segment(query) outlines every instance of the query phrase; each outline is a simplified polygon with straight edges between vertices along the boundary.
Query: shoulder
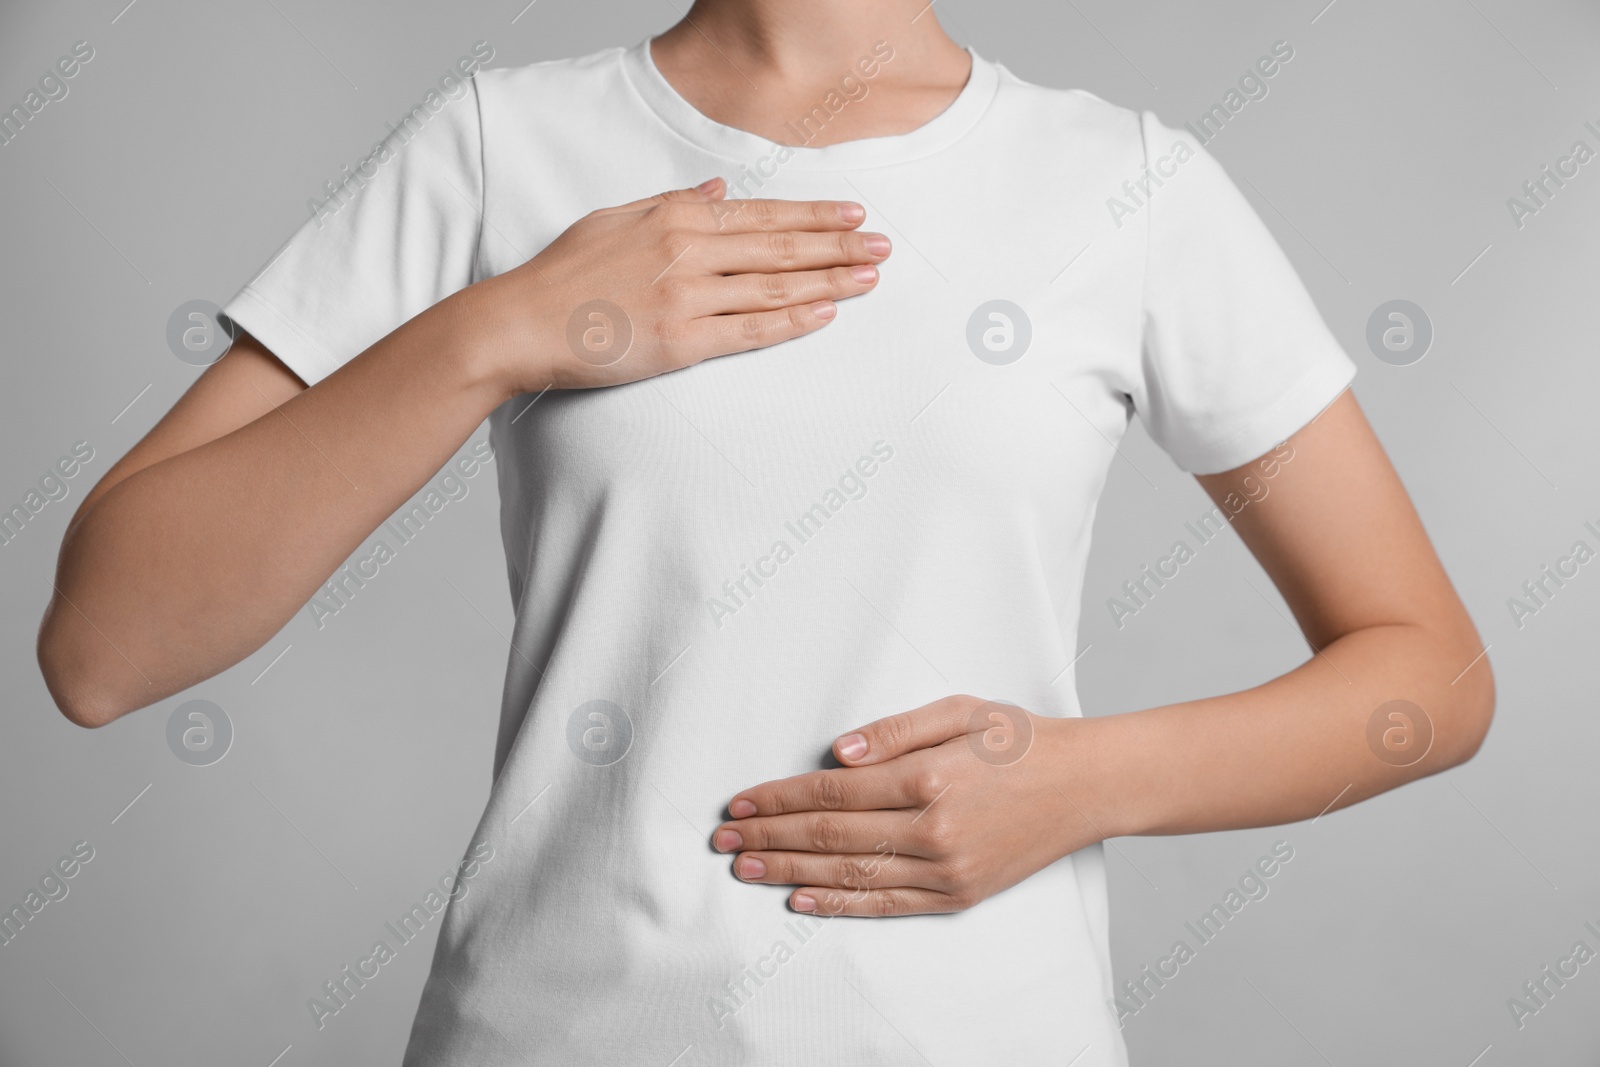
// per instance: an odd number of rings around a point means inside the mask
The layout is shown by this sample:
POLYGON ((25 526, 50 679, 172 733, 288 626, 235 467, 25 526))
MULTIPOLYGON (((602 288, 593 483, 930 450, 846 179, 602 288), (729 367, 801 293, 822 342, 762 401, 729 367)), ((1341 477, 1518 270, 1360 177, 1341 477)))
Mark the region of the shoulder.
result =
POLYGON ((1147 113, 1112 103, 1086 90, 1047 86, 1023 79, 1002 64, 996 63, 999 79, 996 102, 998 106, 1038 132, 1049 131, 1077 151, 1116 156, 1143 152, 1144 129, 1147 113))
POLYGON ((619 78, 626 46, 615 45, 577 56, 545 60, 507 67, 484 66, 475 76, 480 94, 492 98, 526 98, 540 94, 556 94, 542 98, 548 103, 557 104, 576 95, 596 90, 619 78))

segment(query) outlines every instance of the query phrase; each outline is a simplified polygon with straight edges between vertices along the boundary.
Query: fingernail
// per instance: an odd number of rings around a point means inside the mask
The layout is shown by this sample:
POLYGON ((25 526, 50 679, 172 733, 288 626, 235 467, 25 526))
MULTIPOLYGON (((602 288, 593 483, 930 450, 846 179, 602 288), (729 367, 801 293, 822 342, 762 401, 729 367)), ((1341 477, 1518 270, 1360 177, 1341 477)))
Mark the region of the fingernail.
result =
POLYGON ((741 798, 732 802, 729 807, 730 815, 735 818, 748 818, 754 816, 756 812, 755 805, 751 801, 741 798))
POLYGON ((851 202, 846 202, 839 205, 839 213, 844 222, 855 223, 864 220, 866 212, 864 208, 859 204, 851 202))
POLYGON ((703 193, 709 193, 715 188, 720 178, 714 177, 701 183, 696 187, 696 191, 703 193))
POLYGON ((815 912, 816 908, 816 902, 810 895, 803 893, 798 893, 793 899, 793 908, 797 911, 805 913, 815 912))
POLYGON ((887 237, 881 234, 869 234, 864 237, 864 244, 867 251, 874 256, 884 256, 888 254, 891 246, 887 237))
POLYGON ((865 754, 868 748, 868 743, 865 737, 859 733, 853 733, 840 739, 839 746, 840 755, 847 760, 856 760, 865 754))
POLYGON ((729 852, 736 851, 743 845, 742 836, 735 830, 719 830, 715 836, 714 841, 715 847, 722 852, 729 852))
POLYGON ((745 856, 736 861, 736 867, 740 876, 747 879, 759 878, 765 875, 767 869, 763 861, 751 856, 745 856))
POLYGON ((831 320, 836 314, 836 307, 832 301, 822 301, 812 305, 812 310, 815 317, 824 321, 831 320))
POLYGON ((876 268, 870 265, 857 265, 850 268, 850 273, 856 282, 864 284, 874 281, 877 276, 877 272, 876 268))

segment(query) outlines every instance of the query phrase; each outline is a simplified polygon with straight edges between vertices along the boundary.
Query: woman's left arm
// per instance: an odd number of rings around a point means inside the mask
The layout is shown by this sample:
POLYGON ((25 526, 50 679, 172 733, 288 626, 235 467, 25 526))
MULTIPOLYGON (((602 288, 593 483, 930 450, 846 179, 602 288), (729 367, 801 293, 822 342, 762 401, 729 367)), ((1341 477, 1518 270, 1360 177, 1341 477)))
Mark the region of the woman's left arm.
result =
POLYGON ((1203 832, 1293 822, 1342 807, 1470 759, 1486 736, 1494 706, 1494 684, 1483 644, 1433 550, 1414 507, 1352 394, 1347 391, 1275 453, 1228 472, 1197 476, 1281 592, 1314 654, 1297 669, 1247 691, 1093 719, 1045 717, 971 697, 954 697, 877 721, 834 742, 842 767, 763 784, 737 794, 713 840, 723 852, 739 852, 734 871, 748 881, 799 886, 789 899, 797 910, 834 914, 885 915, 962 910, 1080 848, 1115 835, 1203 832))

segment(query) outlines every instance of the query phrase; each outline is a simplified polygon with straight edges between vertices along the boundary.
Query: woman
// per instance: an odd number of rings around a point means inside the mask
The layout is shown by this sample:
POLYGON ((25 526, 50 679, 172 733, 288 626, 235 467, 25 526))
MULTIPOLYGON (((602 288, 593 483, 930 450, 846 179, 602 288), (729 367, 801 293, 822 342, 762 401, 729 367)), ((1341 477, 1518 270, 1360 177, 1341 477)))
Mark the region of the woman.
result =
POLYGON ((368 177, 310 223, 226 308, 239 339, 86 499, 67 534, 39 656, 53 695, 71 721, 94 727, 216 675, 258 648, 488 417, 499 462, 503 534, 516 617, 489 803, 472 843, 473 890, 451 903, 411 1037, 406 1064, 1125 1064, 1108 952, 1104 838, 1271 825, 1315 816, 1469 759, 1488 730, 1494 690, 1481 643, 1348 387, 1354 372, 1283 256, 1219 166, 1179 131, 1086 94, 1039 88, 951 41, 922 0, 703 0, 663 37, 570 60, 488 72, 392 137, 368 177), (1095 502, 1132 414, 1216 502, 1285 595, 1315 655, 1251 690, 1115 716, 1082 718, 1069 668, 1095 502))

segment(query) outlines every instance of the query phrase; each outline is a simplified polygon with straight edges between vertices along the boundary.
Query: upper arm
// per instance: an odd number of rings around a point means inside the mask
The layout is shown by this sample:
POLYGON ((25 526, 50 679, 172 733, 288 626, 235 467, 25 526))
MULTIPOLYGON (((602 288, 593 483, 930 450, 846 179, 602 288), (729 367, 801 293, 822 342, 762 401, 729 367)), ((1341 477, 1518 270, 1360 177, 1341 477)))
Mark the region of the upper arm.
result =
POLYGON ((159 462, 222 437, 250 423, 307 388, 300 378, 252 336, 242 330, 225 356, 207 368, 157 424, 103 475, 81 502, 68 528, 68 534, 101 497, 126 478, 159 462))
POLYGON ((227 435, 262 416, 337 369, 397 327, 472 281, 481 212, 481 145, 476 80, 470 77, 447 109, 398 126, 373 155, 385 164, 351 204, 307 218, 285 247, 222 310, 240 330, 227 355, 209 367, 153 429, 103 476, 79 506, 68 533, 111 488, 138 471, 227 435))
POLYGON ((1409 496, 1351 392, 1346 390, 1318 417, 1275 450, 1250 463, 1220 473, 1197 475, 1197 481, 1232 520, 1233 526, 1284 597, 1307 639, 1318 649, 1355 630, 1378 625, 1415 625, 1433 628, 1474 655, 1480 650, 1478 635, 1436 555, 1409 496))

